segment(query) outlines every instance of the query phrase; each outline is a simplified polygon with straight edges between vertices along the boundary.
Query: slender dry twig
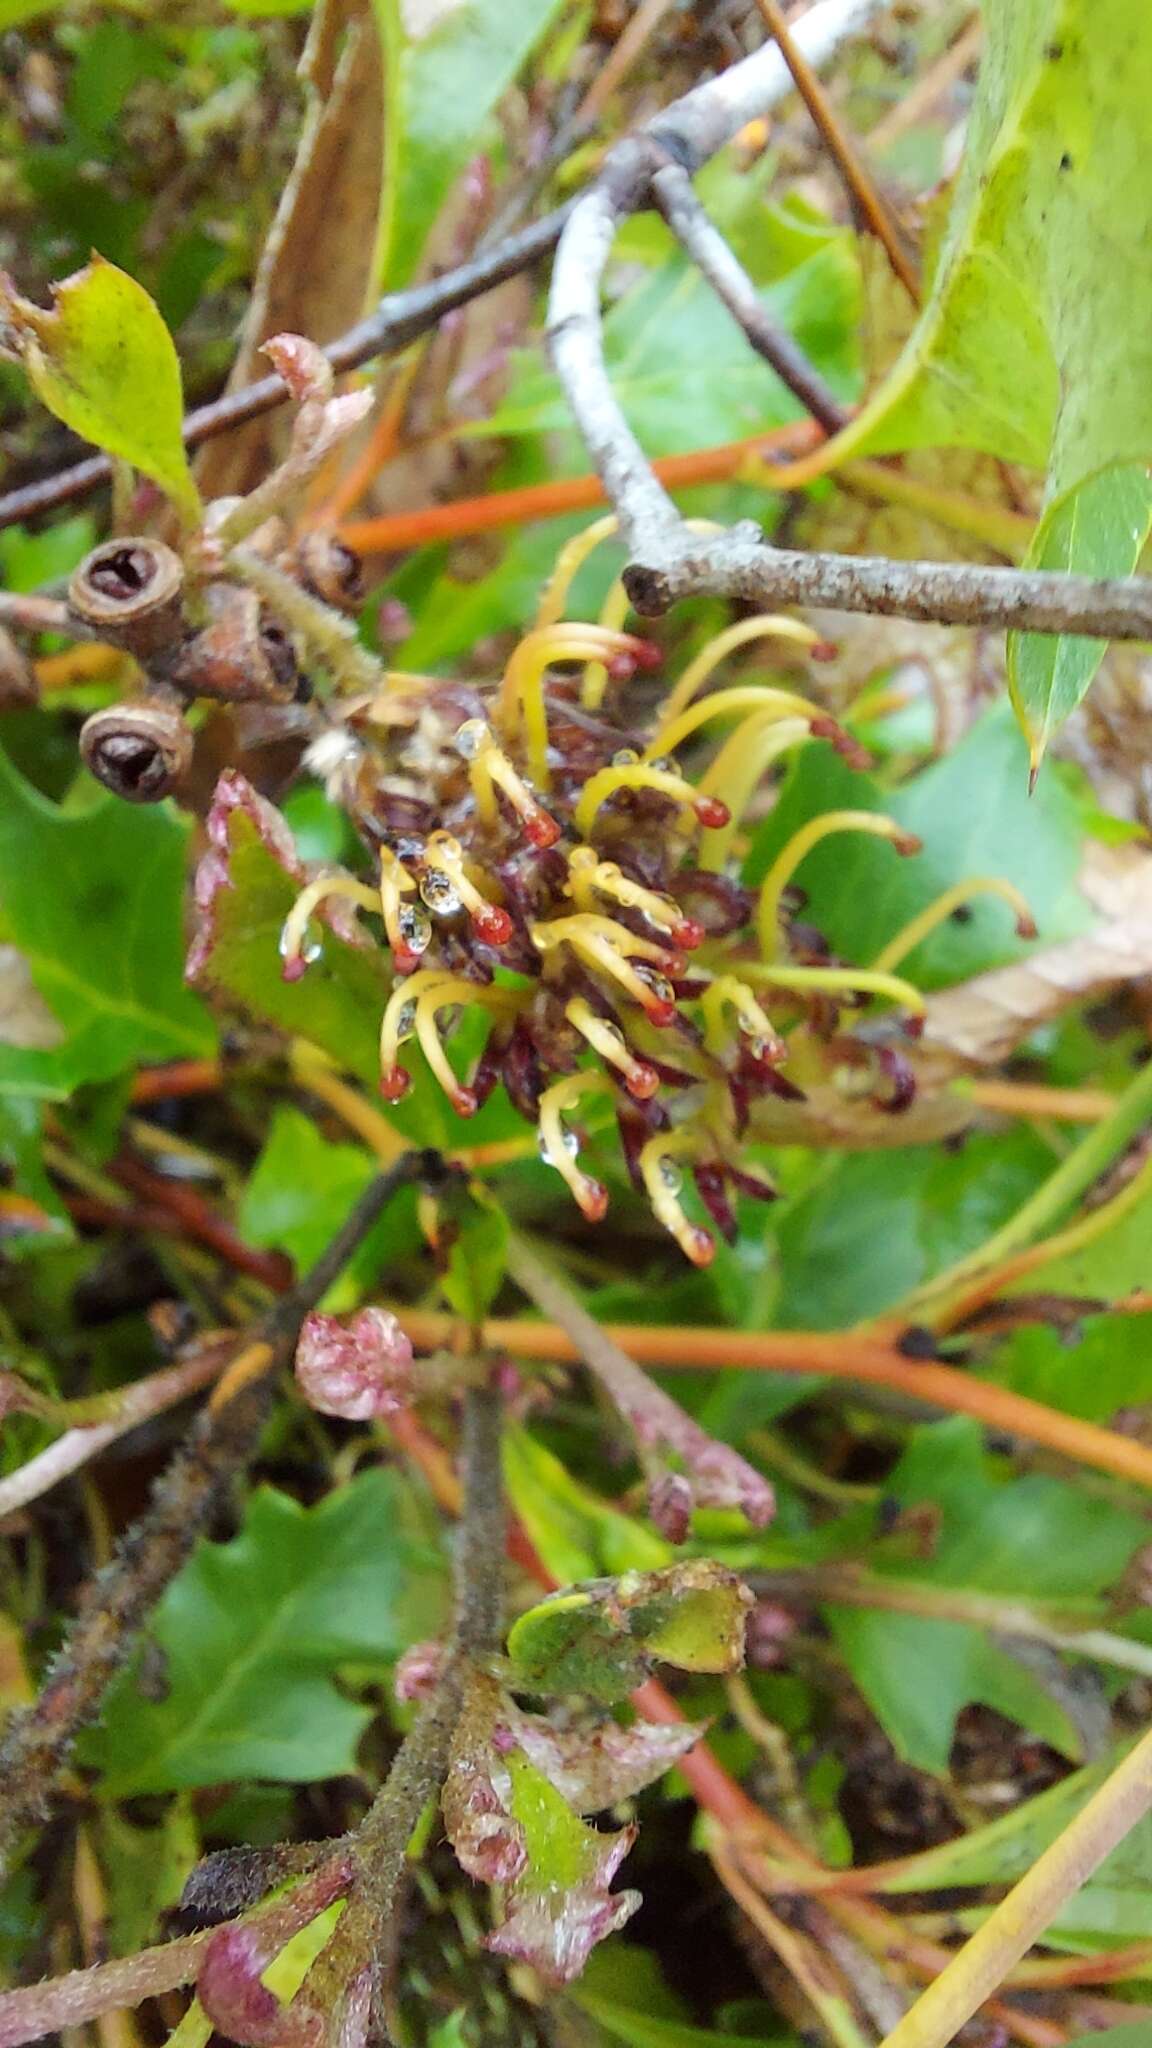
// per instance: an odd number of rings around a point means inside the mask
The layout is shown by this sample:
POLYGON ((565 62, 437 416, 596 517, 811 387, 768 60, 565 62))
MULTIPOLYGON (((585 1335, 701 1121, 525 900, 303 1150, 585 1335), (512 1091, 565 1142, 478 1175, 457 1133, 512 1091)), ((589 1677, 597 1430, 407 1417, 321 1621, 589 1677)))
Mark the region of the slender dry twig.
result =
MULTIPOLYGON (((682 598, 702 593, 746 601, 764 610, 799 604, 940 622, 1133 640, 1152 638, 1152 579, 1101 580, 1008 568, 788 552, 769 547, 756 526, 747 522, 717 536, 691 531, 658 479, 616 400, 603 356, 599 291, 617 229, 627 215, 653 202, 655 179, 670 161, 691 174, 750 118, 761 115, 789 89, 792 79, 778 49, 772 44, 677 101, 646 130, 611 151, 598 182, 576 201, 558 244, 548 313, 548 335, 552 358, 575 420, 633 558, 624 578, 629 597, 640 614, 657 615, 682 598)), ((820 0, 798 24, 794 39, 810 63, 819 63, 874 11, 867 1, 820 0)))
MULTIPOLYGON (((324 352, 338 373, 352 370, 377 357, 396 354, 439 323, 444 316, 519 274, 555 247, 568 211, 562 207, 438 278, 382 298, 373 313, 327 346, 324 352)), ((112 465, 101 455, 0 496, 0 528, 36 517, 87 494, 110 479, 112 465)), ((183 425, 186 445, 193 447, 280 406, 290 395, 279 375, 270 375, 190 412, 183 425)))
POLYGON ((757 0, 761 16, 787 63, 797 89, 861 217, 884 248, 892 268, 915 303, 919 304, 920 282, 917 264, 903 232, 877 188, 851 138, 846 134, 817 75, 792 32, 776 0, 757 0))
POLYGON ((438 1153, 412 1151, 371 1183, 336 1237, 312 1269, 245 1340, 240 1355, 194 1423, 187 1439, 158 1483, 148 1510, 124 1537, 112 1562, 87 1585, 75 1622, 35 1704, 11 1716, 0 1749, 0 1865, 21 1830, 45 1814, 53 1788, 81 1728, 96 1715, 109 1682, 123 1664, 146 1617, 188 1555, 222 1495, 254 1453, 271 1401, 277 1372, 291 1354, 304 1317, 324 1295, 361 1241, 403 1186, 442 1178, 445 1169, 438 1153))
POLYGON ((0 2048, 13 2048, 47 2034, 81 2026, 103 2012, 130 2007, 193 1980, 200 1963, 202 1952, 212 1930, 205 1930, 122 1958, 70 1972, 46 1982, 15 1988, 0 1995, 0 2048))
POLYGON ((665 163, 652 177, 652 196, 673 234, 740 326, 753 347, 830 435, 846 426, 849 415, 791 337, 770 318, 756 288, 725 239, 712 222, 697 197, 687 172, 677 162, 665 163))
POLYGON ((1051 1846, 1047 1848, 888 2036, 882 2048, 945 2048, 1053 1921, 1062 1906, 1080 1890, 1104 1860, 1152 1808, 1152 1734, 1146 1734, 1051 1846))

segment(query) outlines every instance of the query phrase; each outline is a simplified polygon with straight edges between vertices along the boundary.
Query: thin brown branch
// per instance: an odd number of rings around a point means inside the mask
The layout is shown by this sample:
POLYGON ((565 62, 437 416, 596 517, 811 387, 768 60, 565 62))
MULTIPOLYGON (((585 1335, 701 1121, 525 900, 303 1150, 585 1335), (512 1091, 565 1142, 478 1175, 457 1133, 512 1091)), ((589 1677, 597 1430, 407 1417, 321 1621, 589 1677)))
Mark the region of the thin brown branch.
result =
MULTIPOLYGON (((568 210, 561 208, 442 276, 383 298, 372 314, 327 346, 325 352, 336 371, 346 372, 378 357, 396 355, 453 311, 527 269, 556 245, 568 210)), ((99 455, 0 497, 0 528, 34 519, 101 486, 111 478, 111 464, 99 455)), ((184 440, 190 449, 282 405, 290 394, 280 377, 273 374, 189 412, 184 424, 184 440)))
POLYGON ((678 163, 668 162, 652 178, 652 196, 673 234, 740 326, 750 344, 830 435, 846 426, 849 415, 790 335, 771 319, 756 288, 719 230, 715 227, 695 193, 690 177, 678 163))
POLYGON ((845 131, 822 84, 789 27, 776 0, 756 0, 762 19, 787 63, 796 86, 858 212, 885 251, 893 271, 917 305, 920 299, 919 269, 908 240, 879 191, 855 144, 845 131))
POLYGON ((144 1621, 187 1557, 231 1481, 245 1468, 256 1448, 272 1398, 277 1372, 290 1356, 305 1315, 321 1300, 352 1254, 400 1189, 417 1181, 439 1179, 445 1171, 438 1154, 413 1151, 372 1182, 329 1247, 305 1277, 244 1340, 240 1354, 193 1425, 188 1438, 158 1482, 149 1508, 123 1539, 111 1564, 90 1582, 82 1597, 78 1616, 35 1704, 10 1717, 0 1749, 0 1863, 23 1828, 45 1815, 56 1782, 81 1728, 96 1716, 109 1682, 124 1662, 144 1621))

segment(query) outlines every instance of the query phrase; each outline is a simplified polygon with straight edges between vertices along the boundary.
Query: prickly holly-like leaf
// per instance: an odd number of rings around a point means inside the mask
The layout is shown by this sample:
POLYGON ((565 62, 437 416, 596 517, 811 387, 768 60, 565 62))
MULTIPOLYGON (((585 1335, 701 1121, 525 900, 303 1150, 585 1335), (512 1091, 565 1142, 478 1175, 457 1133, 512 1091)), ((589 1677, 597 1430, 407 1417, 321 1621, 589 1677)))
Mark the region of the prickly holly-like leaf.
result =
POLYGON ((446 1829, 464 1869, 482 1881, 503 1885, 504 1918, 486 1944, 497 1953, 531 1962, 551 1983, 566 1983, 579 1974, 594 1943, 624 1924, 640 1902, 637 1893, 610 1894, 608 1884, 635 1837, 634 1827, 609 1835, 588 1828, 554 1784, 529 1759, 518 1741, 519 1717, 496 1682, 477 1672, 472 1677, 456 1730, 441 1800, 446 1829))
POLYGON ((577 1719, 556 1727, 546 1716, 516 1712, 510 1724, 525 1755, 578 1814, 593 1814, 629 1799, 654 1782, 683 1757, 705 1734, 705 1726, 683 1722, 659 1724, 639 1719, 625 1727, 609 1716, 599 1719, 577 1719))
MULTIPOLYGON (((1152 511, 1146 468, 1152 458, 1152 273, 1136 256, 1152 235, 1152 199, 1144 162, 1143 113, 1152 92, 1152 16, 1140 0, 991 0, 985 10, 985 50, 965 154, 930 296, 904 352, 869 404, 836 443, 830 459, 933 445, 969 445, 1047 470, 1047 513, 1032 549, 1037 564, 1114 575, 1132 570, 1152 511)), ((1039 642, 1029 636, 1013 650, 1014 687, 1034 756, 1091 680, 1101 649, 1039 642)))
POLYGON ((228 1544, 204 1544, 167 1592, 151 1628, 163 1676, 162 1697, 145 1699, 130 1674, 114 1688, 102 1726, 87 1740, 86 1758, 101 1770, 101 1795, 111 1798, 249 1778, 304 1782, 353 1769, 356 1744, 372 1713, 339 1694, 332 1681, 341 1666, 390 1663, 415 1640, 437 1633, 445 1616, 446 1585, 443 1562, 416 1494, 393 1472, 373 1470, 361 1474, 311 1510, 269 1487, 254 1494, 240 1534, 228 1544))
POLYGON ((183 404, 180 367, 173 341, 152 298, 134 278, 95 253, 88 265, 53 288, 53 305, 47 311, 20 297, 9 284, 0 285, 0 317, 41 401, 74 432, 141 471, 161 487, 191 525, 198 521, 201 509, 182 440, 183 404))
POLYGON ((429 231, 455 179, 483 143, 490 116, 562 8, 559 0, 395 0, 373 0, 385 54, 384 195, 378 234, 377 275, 389 290, 402 286, 416 269, 429 231))
POLYGON ((57 1025, 56 1042, 28 1042, 28 1031, 8 1039, 0 1025, 0 1091, 61 1098, 82 1083, 109 1080, 137 1063, 211 1054, 216 1036, 203 1006, 181 981, 185 827, 167 807, 133 809, 105 796, 82 809, 65 810, 43 798, 0 753, 0 914, 5 938, 19 950, 37 992, 57 1025))
POLYGON ((743 1664, 745 1620, 753 1599, 734 1571, 704 1558, 650 1572, 632 1572, 614 1580, 591 1581, 557 1593, 519 1617, 507 1637, 512 1684, 522 1690, 552 1694, 581 1693, 606 1701, 619 1699, 645 1678, 655 1662, 665 1661, 685 1671, 723 1673, 739 1670, 743 1664))
POLYGON ((194 887, 200 926, 189 960, 190 978, 221 990, 255 1016, 318 1046, 372 1087, 378 1079, 378 1023, 391 983, 382 951, 355 947, 327 927, 323 932, 321 952, 299 980, 284 980, 280 935, 305 878, 286 828, 273 808, 241 785, 243 778, 228 776, 207 821, 211 847, 200 863, 194 887))

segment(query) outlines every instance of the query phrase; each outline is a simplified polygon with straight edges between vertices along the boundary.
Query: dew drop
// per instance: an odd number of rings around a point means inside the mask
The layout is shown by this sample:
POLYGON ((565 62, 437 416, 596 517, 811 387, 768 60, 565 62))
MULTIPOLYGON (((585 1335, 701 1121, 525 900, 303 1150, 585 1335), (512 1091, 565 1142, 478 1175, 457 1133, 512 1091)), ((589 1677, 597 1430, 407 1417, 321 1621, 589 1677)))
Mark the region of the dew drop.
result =
POLYGON ((396 1040, 398 1044, 406 1042, 414 1035, 416 1018, 416 1005, 415 1001, 408 1001, 402 1007, 397 1020, 396 1033, 396 1040))
POLYGON ((433 868, 426 871, 421 878, 419 886, 421 898, 429 910, 442 917, 454 916, 461 909, 461 900, 457 890, 448 876, 441 871, 433 868))
MULTIPOLYGON (((544 1164, 554 1167, 556 1163, 543 1131, 539 1131, 537 1141, 539 1157, 544 1164)), ((564 1150, 568 1157, 575 1159, 579 1151, 579 1141, 575 1132, 565 1129, 563 1135, 564 1150)))
POLYGON ((430 920, 421 910, 410 904, 401 905, 397 922, 401 940, 407 953, 417 958, 426 951, 433 935, 433 928, 430 920))
POLYGON ((634 749, 625 747, 617 751, 612 758, 612 767, 626 767, 639 764, 640 754, 634 749))
POLYGON ((681 1192, 684 1183, 683 1174, 678 1165, 670 1158, 665 1156, 660 1159, 658 1169, 661 1186, 669 1195, 676 1196, 681 1192))
POLYGON ((458 729, 454 738, 454 744, 457 752, 463 759, 470 761, 475 758, 490 737, 490 730, 487 723, 484 719, 477 717, 465 721, 458 729))

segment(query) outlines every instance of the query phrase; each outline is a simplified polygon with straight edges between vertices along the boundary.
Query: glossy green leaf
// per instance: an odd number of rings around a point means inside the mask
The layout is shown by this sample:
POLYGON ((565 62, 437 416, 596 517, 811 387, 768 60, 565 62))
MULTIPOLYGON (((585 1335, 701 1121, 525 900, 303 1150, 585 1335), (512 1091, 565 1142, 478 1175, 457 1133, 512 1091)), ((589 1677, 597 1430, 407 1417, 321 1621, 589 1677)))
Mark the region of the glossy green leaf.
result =
POLYGON ((1016 1330, 996 1351, 986 1367, 987 1375, 1016 1392, 1092 1422, 1110 1423, 1118 1410, 1152 1402, 1152 1353, 1143 1319, 1135 1315, 1086 1315, 1075 1329, 1074 1340, 1044 1324, 1028 1324, 1016 1330))
POLYGON ((686 1671, 721 1673, 739 1669, 743 1661, 744 1625, 751 1597, 734 1573, 710 1560, 695 1560, 652 1572, 632 1572, 614 1580, 595 1580, 557 1593, 519 1617, 508 1634, 508 1649, 513 1685, 528 1691, 584 1694, 607 1701, 621 1698, 645 1677, 654 1662, 664 1661, 686 1671))
MULTIPOLYGON (((1036 531, 1025 567, 1100 577, 1122 576, 1135 570, 1152 524, 1152 479, 1144 465, 1122 463, 1080 483, 1049 507, 1036 531)), ((1009 690, 1034 763, 1039 763, 1050 737, 1086 694, 1106 650, 1106 642, 1079 637, 1011 633, 1007 639, 1009 690)))
POLYGON ((429 232, 453 184, 471 156, 484 146, 490 116, 562 9, 562 0, 374 0, 385 56, 385 144, 384 195, 378 239, 377 274, 386 290, 396 290, 408 282, 417 267, 429 232))
POLYGON ((166 1593, 149 1632, 160 1653, 158 1697, 145 1697, 135 1674, 116 1684, 102 1725, 87 1742, 86 1758, 101 1770, 101 1796, 114 1798, 255 1777, 306 1782, 353 1769, 356 1744, 373 1711, 348 1701, 332 1684, 341 1666, 390 1663, 415 1640, 437 1633, 446 1616, 447 1590, 445 1564, 420 1499, 399 1473, 366 1471, 310 1509, 266 1486, 253 1495, 240 1533, 229 1544, 204 1544, 166 1593))
MULTIPOLYGON (((1004 878, 1021 890, 1031 908, 1043 944, 1072 936, 1091 921, 1077 887, 1083 836, 1078 799, 1059 774, 1049 770, 1029 799, 1027 750, 1007 706, 999 703, 982 718, 952 752, 889 792, 871 775, 855 773, 828 746, 805 747, 785 784, 780 801, 752 844, 745 879, 756 882, 799 826, 826 810, 845 807, 886 812, 923 841, 921 853, 904 858, 884 842, 860 833, 836 834, 817 846, 797 870, 796 881, 806 891, 807 913, 842 959, 864 965, 916 914, 930 905, 943 890, 970 878, 1004 878)), ((925 989, 945 986, 1027 954, 1032 943, 1018 938, 1011 909, 991 895, 974 897, 963 923, 950 918, 900 963, 900 972, 925 989)))
POLYGON ((61 809, 38 794, 0 753, 0 933, 25 959, 37 992, 60 1028, 57 1043, 0 1042, 0 1090, 60 1098, 83 1082, 107 1080, 140 1062, 209 1055, 216 1040, 204 1005, 184 986, 182 929, 187 829, 168 808, 135 809, 102 794, 84 809, 61 809))
POLYGON ((0 290, 0 308, 28 374, 42 402, 74 432, 141 471, 159 485, 191 524, 200 517, 200 503, 182 440, 183 400, 179 361, 170 335, 149 293, 129 274, 95 254, 87 266, 53 288, 53 307, 46 311, 8 290, 0 290))
POLYGON ((578 1987, 574 1996, 581 2009, 597 2022, 611 2038, 624 2043, 626 2048, 787 2048, 796 2038, 779 2034, 750 2038, 694 2026, 686 2022, 655 2017, 644 2011, 631 2009, 578 1987))

